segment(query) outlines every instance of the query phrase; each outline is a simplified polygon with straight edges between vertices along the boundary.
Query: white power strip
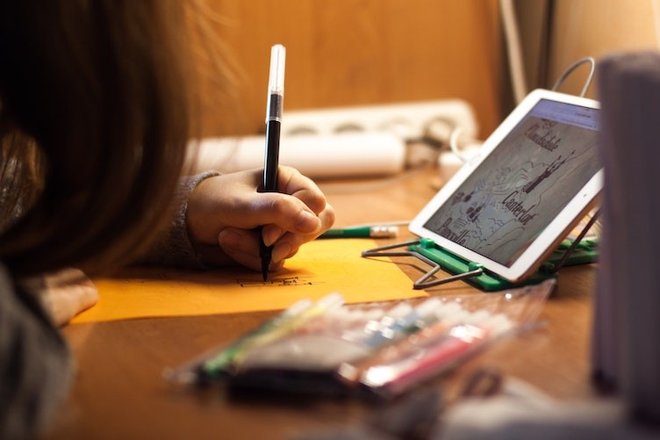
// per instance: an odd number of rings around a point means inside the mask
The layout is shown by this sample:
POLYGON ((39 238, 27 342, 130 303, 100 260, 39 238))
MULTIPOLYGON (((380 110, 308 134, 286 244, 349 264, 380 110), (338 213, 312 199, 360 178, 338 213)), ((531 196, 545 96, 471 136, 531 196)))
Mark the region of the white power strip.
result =
POLYGON ((440 140, 447 140, 453 128, 460 127, 466 136, 475 137, 478 129, 475 116, 469 104, 461 100, 453 99, 449 100, 426 101, 395 104, 318 109, 305 111, 285 111, 282 124, 283 135, 290 136, 299 134, 316 135, 334 135, 339 133, 371 131, 383 131, 391 133, 404 140, 413 139, 428 135, 440 140))
MULTIPOLYGON (((454 129, 460 128, 463 135, 472 138, 476 136, 477 124, 471 108, 466 102, 459 100, 441 100, 387 105, 318 109, 306 111, 287 111, 283 116, 282 128, 281 163, 295 167, 308 176, 318 178, 381 175, 394 174, 404 169, 407 163, 407 141, 427 136, 448 145, 450 135, 454 129)), ((263 163, 263 135, 240 137, 210 138, 202 140, 197 153, 198 159, 208 167, 226 172, 258 167, 263 163)))

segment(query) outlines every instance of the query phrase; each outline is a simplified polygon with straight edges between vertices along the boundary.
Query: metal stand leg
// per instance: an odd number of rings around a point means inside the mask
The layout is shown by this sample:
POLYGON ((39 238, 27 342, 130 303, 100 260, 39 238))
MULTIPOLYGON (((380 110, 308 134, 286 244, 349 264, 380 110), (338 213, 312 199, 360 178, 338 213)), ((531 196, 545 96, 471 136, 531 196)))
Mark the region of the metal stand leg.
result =
POLYGON ((385 256, 389 257, 396 256, 412 256, 430 265, 431 269, 413 283, 413 288, 419 290, 468 278, 481 275, 483 271, 482 267, 474 270, 440 279, 428 280, 434 277, 442 268, 438 263, 418 253, 407 250, 403 251, 390 251, 393 249, 419 244, 419 240, 413 240, 400 243, 378 247, 363 251, 361 255, 364 257, 374 257, 385 256))

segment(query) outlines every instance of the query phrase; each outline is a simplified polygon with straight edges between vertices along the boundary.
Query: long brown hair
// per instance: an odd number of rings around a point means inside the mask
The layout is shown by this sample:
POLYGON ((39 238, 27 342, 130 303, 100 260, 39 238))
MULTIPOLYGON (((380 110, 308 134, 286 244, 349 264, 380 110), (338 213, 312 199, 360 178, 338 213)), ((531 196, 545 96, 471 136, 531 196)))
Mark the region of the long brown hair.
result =
POLYGON ((143 251, 167 219, 172 192, 182 171, 186 145, 190 136, 190 93, 186 88, 188 72, 183 3, 178 0, 22 0, 0 2, 0 161, 0 211, 4 224, 0 239, 0 259, 17 274, 26 275, 73 265, 80 266, 93 273, 112 267, 143 251))

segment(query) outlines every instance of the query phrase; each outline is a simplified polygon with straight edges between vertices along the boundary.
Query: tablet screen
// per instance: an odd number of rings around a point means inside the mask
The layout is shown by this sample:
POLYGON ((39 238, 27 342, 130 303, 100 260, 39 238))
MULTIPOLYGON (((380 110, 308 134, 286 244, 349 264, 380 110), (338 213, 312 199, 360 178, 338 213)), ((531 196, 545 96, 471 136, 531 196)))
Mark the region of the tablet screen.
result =
POLYGON ((541 99, 532 108, 468 177, 422 226, 427 229, 474 252, 509 268, 518 258, 602 167, 599 161, 597 147, 598 109, 546 99, 541 99))

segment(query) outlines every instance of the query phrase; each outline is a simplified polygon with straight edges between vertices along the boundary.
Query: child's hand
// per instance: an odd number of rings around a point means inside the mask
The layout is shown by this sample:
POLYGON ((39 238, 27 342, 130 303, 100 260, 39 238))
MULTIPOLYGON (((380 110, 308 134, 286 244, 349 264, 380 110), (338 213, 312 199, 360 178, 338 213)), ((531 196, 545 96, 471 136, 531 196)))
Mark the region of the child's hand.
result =
POLYGON ((22 280, 21 285, 26 289, 39 297, 46 310, 51 316, 53 323, 58 326, 62 326, 68 323, 73 317, 96 304, 98 300, 98 292, 91 280, 79 269, 69 268, 55 272, 22 280))
POLYGON ((278 176, 278 193, 257 193, 262 177, 262 170, 253 170, 212 177, 202 181, 189 197, 187 212, 187 224, 190 237, 207 264, 226 265, 233 261, 258 271, 260 263, 257 226, 263 226, 263 237, 266 245, 273 245, 271 270, 281 268, 285 259, 294 255, 302 244, 315 238, 332 226, 334 219, 334 211, 316 184, 293 168, 280 166, 278 176))

